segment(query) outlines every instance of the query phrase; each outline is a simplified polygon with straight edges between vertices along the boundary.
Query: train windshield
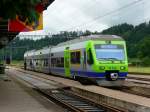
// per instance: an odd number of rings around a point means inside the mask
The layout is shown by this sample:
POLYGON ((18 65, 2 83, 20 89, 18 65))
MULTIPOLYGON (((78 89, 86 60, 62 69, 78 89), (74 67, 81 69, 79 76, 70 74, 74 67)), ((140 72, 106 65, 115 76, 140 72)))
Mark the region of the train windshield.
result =
POLYGON ((123 45, 95 45, 96 55, 97 59, 102 60, 124 60, 125 58, 125 54, 123 45))

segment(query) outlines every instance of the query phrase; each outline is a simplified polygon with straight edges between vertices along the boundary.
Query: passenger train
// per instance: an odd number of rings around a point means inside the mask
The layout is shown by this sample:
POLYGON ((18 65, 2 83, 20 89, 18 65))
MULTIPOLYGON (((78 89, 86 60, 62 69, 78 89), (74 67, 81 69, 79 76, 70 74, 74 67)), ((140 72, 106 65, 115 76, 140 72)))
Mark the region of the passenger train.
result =
POLYGON ((92 35, 88 36, 85 36, 59 44, 55 46, 44 48, 40 50, 35 50, 27 51, 24 55, 24 68, 28 70, 31 70, 44 73, 57 75, 82 81, 93 81, 102 86, 122 86, 127 76, 128 68, 127 54, 125 41, 120 37, 115 35, 92 35))

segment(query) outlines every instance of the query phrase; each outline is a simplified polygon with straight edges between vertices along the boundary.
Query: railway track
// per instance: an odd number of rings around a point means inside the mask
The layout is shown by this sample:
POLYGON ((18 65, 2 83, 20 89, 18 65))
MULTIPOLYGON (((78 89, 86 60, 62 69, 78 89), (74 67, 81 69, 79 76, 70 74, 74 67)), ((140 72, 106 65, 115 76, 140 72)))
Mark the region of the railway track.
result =
POLYGON ((132 87, 125 86, 121 88, 112 88, 115 90, 121 91, 127 93, 136 95, 144 97, 150 98, 150 88, 143 87, 139 86, 135 85, 137 86, 130 86, 132 87))
POLYGON ((150 79, 148 78, 144 78, 133 76, 135 77, 131 76, 128 76, 127 81, 126 79, 126 83, 123 87, 119 88, 110 88, 112 89, 121 91, 127 93, 136 95, 145 97, 150 98, 150 79))
MULTIPOLYGON (((73 94, 63 90, 38 90, 39 92, 51 100, 60 104, 64 106, 65 107, 69 108, 69 110, 76 112, 110 112, 110 109, 109 110, 101 106, 96 106, 98 105, 93 104, 86 100, 77 96, 73 95, 73 94)), ((116 110, 112 111, 111 109, 112 112, 117 112, 116 110)))
POLYGON ((139 81, 141 81, 150 82, 150 78, 148 78, 136 77, 128 76, 128 79, 133 79, 139 81))
MULTIPOLYGON (((150 87, 146 87, 145 88, 145 84, 147 86, 148 83, 150 86, 150 82, 146 81, 149 79, 142 78, 146 80, 145 81, 141 81, 140 78, 132 77, 131 78, 129 77, 128 76, 127 83, 130 82, 134 82, 129 85, 126 85, 120 88, 109 88, 111 89, 121 91, 127 93, 136 95, 145 97, 150 98, 150 87), (141 86, 142 83, 143 86, 141 86)), ((43 75, 38 75, 33 73, 32 76, 28 76, 32 78, 33 76, 33 75, 43 79, 50 80, 48 78, 41 76, 43 75)), ((21 70, 17 70, 21 72, 26 73, 26 70, 25 72, 21 70)))
POLYGON ((150 85, 150 78, 145 78, 139 77, 133 76, 135 77, 129 76, 128 77, 127 81, 130 82, 132 82, 136 84, 141 84, 150 85))
POLYGON ((124 111, 110 106, 104 105, 100 105, 90 101, 89 100, 75 94, 69 89, 70 88, 63 85, 59 85, 61 84, 50 81, 47 79, 35 76, 30 75, 30 74, 21 73, 25 75, 19 75, 18 76, 19 72, 16 76, 20 79, 33 86, 33 88, 41 94, 43 95, 50 100, 54 102, 59 104, 64 107, 69 111, 78 112, 124 112, 124 111), (51 85, 52 87, 51 89, 46 87, 48 87, 48 85, 51 85), (43 88, 44 86, 44 90, 43 88), (55 87, 57 88, 54 88, 55 87))
MULTIPOLYGON (((128 79, 127 80, 131 82, 142 84, 149 84, 150 86, 150 78, 145 78, 133 76, 129 76, 128 74, 128 79)), ((24 69, 24 67, 22 65, 21 67, 17 67, 17 68, 24 69)), ((24 72, 20 70, 18 70, 21 72, 24 72)), ((15 64, 14 67, 16 67, 15 64)), ((13 67, 13 66, 12 65, 12 67, 13 67)), ((135 73, 134 72, 134 74, 135 74, 135 73)))

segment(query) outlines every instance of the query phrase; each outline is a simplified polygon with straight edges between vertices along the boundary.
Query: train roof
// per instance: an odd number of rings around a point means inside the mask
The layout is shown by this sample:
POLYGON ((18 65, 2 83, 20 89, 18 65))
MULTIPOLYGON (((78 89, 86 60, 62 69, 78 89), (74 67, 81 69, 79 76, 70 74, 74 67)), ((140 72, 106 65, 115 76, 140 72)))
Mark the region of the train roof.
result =
POLYGON ((70 40, 59 44, 56 46, 61 46, 70 44, 75 43, 86 41, 91 40, 114 40, 119 41, 123 41, 125 40, 121 37, 116 35, 90 35, 88 36, 82 36, 76 39, 70 40))
POLYGON ((50 51, 50 47, 45 47, 41 49, 35 51, 35 55, 37 55, 48 54, 50 51))
POLYGON ((32 50, 25 52, 24 57, 31 56, 39 55, 44 54, 48 54, 50 51, 50 47, 44 47, 44 48, 37 50, 32 50))
POLYGON ((63 46, 72 44, 73 43, 77 43, 86 41, 91 40, 113 40, 120 41, 124 41, 124 39, 119 36, 113 35, 91 35, 87 36, 82 36, 76 39, 71 40, 61 43, 56 46, 53 46, 45 47, 39 50, 35 50, 27 51, 24 55, 24 57, 36 55, 47 54, 49 53, 51 48, 55 48, 63 46))
POLYGON ((32 50, 25 52, 24 57, 30 56, 34 55, 35 50, 32 50))

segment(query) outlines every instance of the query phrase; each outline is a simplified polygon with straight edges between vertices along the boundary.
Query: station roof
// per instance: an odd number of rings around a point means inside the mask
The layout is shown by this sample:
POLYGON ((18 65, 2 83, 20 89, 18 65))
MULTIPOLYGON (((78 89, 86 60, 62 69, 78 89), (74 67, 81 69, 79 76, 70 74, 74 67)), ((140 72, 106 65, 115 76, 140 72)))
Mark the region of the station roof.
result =
MULTIPOLYGON (((8 26, 9 17, 6 21, 6 18, 4 21, 3 17, 0 17, 0 49, 8 44, 12 39, 16 37, 16 35, 20 32, 13 32, 9 31, 9 24, 8 26)), ((44 8, 44 10, 48 8, 47 7, 55 0, 41 0, 41 2, 44 8)))

